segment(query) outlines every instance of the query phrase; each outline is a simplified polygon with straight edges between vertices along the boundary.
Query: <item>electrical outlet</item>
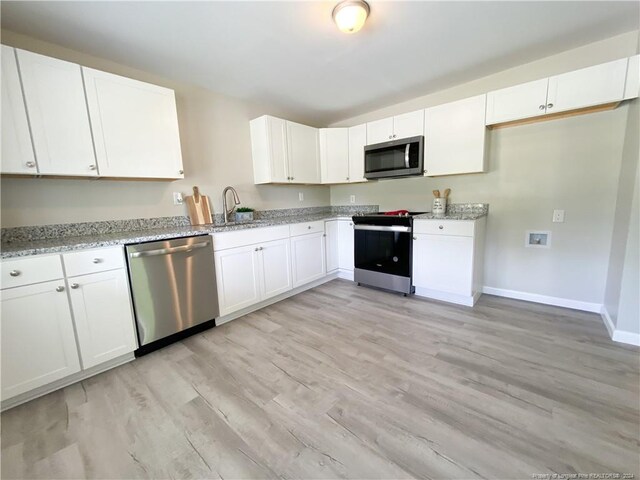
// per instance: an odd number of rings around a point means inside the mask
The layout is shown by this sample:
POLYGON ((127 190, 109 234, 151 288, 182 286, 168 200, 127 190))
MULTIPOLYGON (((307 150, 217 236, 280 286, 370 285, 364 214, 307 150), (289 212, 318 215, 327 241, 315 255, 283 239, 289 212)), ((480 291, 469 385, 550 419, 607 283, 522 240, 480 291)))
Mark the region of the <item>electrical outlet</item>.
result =
POLYGON ((564 210, 554 210, 553 213, 553 222, 556 223, 562 223, 564 222, 565 212, 564 210))
POLYGON ((350 202, 351 204, 355 204, 356 202, 356 196, 354 195, 350 195, 350 202))
POLYGON ((299 201, 302 202, 304 201, 304 194, 303 192, 299 192, 299 201))
POLYGON ((174 205, 183 205, 184 202, 183 195, 181 192, 173 192, 173 201, 174 205))

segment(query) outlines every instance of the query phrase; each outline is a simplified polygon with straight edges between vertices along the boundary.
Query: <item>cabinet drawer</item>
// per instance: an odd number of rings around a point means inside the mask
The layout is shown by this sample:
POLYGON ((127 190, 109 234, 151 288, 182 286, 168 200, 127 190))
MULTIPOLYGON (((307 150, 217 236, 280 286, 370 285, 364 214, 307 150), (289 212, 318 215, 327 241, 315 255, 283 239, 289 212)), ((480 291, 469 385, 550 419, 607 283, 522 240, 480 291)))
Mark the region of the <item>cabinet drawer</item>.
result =
POLYGON ((257 228, 227 232, 217 233, 213 233, 214 251, 217 251, 240 247, 282 239, 289 237, 289 233, 288 226, 280 226, 261 228, 257 228))
POLYGON ((414 223, 414 233, 419 234, 433 234, 459 236, 467 236, 472 237, 474 234, 474 221, 444 220, 416 220, 414 223))
POLYGON ((125 267, 123 251, 123 247, 118 246, 107 248, 81 251, 63 254, 63 258, 66 271, 68 277, 111 270, 125 267))
POLYGON ((53 280, 60 279, 64 277, 60 255, 44 256, 30 257, 12 260, 4 260, 1 264, 1 277, 2 281, 1 286, 2 289, 38 283, 53 280))
POLYGON ((324 232, 324 221, 322 220, 320 221, 315 221, 304 223, 290 225, 290 235, 295 236, 313 233, 324 232))

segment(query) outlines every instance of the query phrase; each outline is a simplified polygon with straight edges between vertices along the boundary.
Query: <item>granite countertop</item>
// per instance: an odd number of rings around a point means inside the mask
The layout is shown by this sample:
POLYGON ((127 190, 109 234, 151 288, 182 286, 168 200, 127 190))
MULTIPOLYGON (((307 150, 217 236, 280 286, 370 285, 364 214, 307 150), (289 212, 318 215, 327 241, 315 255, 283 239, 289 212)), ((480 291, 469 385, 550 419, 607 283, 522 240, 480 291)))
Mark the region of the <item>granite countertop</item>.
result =
POLYGON ((481 203, 474 204, 472 203, 467 203, 463 204, 450 204, 447 208, 446 215, 436 215, 432 213, 426 213, 414 216, 414 219, 421 220, 419 219, 434 220, 447 220, 472 221, 488 215, 488 211, 489 205, 481 203))
POLYGON ((281 225, 301 223, 320 220, 352 218, 348 215, 329 212, 302 215, 284 216, 275 218, 261 219, 245 223, 214 224, 199 226, 170 226, 162 228, 144 229, 120 232, 70 236, 61 236, 54 238, 17 241, 3 244, 0 253, 0 258, 5 259, 21 257, 32 255, 60 253, 77 250, 122 245, 173 238, 224 232, 281 225))

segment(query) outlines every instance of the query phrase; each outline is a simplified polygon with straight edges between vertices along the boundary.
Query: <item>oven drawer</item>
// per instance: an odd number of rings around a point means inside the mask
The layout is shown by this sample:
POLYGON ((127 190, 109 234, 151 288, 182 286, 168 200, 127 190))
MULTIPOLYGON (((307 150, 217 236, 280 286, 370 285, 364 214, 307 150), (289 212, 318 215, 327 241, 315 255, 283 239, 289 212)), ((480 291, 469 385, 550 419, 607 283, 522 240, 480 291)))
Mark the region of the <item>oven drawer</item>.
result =
POLYGON ((474 237, 475 221, 445 220, 415 220, 413 228, 414 233, 419 234, 427 234, 474 237))
POLYGON ((324 232, 324 219, 319 221, 315 221, 309 222, 290 225, 290 235, 295 236, 313 233, 324 232))

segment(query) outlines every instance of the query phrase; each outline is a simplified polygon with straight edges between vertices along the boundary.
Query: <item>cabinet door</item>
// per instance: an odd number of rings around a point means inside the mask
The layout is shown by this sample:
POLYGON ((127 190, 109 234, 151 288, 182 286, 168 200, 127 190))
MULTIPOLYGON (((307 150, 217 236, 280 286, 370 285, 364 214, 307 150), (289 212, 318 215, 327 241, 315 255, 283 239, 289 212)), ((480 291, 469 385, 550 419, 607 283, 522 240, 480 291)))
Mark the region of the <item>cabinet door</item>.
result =
POLYGON ((322 183, 327 183, 332 184, 349 182, 349 128, 324 128, 319 130, 320 146, 320 153, 322 172, 322 183))
POLYGON ((260 300, 259 270, 257 246, 246 246, 219 251, 214 253, 215 261, 217 286, 220 311, 220 315, 226 315, 259 302, 260 300))
POLYGON ((486 125, 488 125, 544 115, 546 111, 548 79, 543 79, 503 89, 490 92, 487 95, 486 125))
POLYGON ((295 288, 321 278, 325 275, 326 271, 325 260, 325 244, 324 233, 315 233, 301 236, 291 237, 292 258, 293 272, 293 282, 295 288))
POLYGON ((39 173, 76 176, 94 176, 98 174, 92 140, 81 70, 79 65, 44 56, 21 50, 16 50, 28 115, 31 125, 35 154, 38 161, 39 173))
POLYGON ((486 129, 485 122, 486 94, 425 109, 425 175, 432 176, 481 172, 485 171, 485 147, 486 129))
POLYGON ((2 401, 81 371, 70 309, 63 279, 38 284, 4 290, 0 292, 1 304, 1 365, 2 401))
POLYGON ((335 220, 325 222, 325 226, 326 238, 325 242, 326 252, 326 267, 327 273, 335 271, 339 268, 339 221, 335 220))
POLYGON ((32 145, 27 116, 19 76, 15 52, 13 48, 2 45, 1 57, 2 73, 1 92, 2 96, 1 161, 1 173, 32 174, 37 174, 37 166, 32 145))
POLYGON ((640 91, 640 55, 636 55, 628 58, 627 75, 625 85, 624 98, 625 100, 634 98, 638 98, 640 91))
POLYGON ((367 144, 367 126, 365 124, 364 124, 348 128, 349 146, 349 182, 351 183, 368 181, 364 177, 364 148, 367 144))
POLYGON ((261 278, 262 288, 261 301, 291 290, 293 287, 291 267, 291 255, 289 238, 260 244, 259 251, 261 258, 261 278))
POLYGON ((473 255, 473 237, 439 235, 417 234, 413 243, 413 276, 414 286, 444 292, 468 296, 472 295, 473 255))
POLYGON ((151 178, 183 178, 182 163, 175 97, 173 90, 84 67, 83 68, 87 99, 97 158, 101 176, 116 177, 151 178))
POLYGON ((83 368, 87 369, 134 351, 136 347, 134 324, 129 294, 127 275, 124 269, 110 271, 69 278, 71 304, 75 322, 83 368))
POLYGON ((393 139, 393 117, 388 118, 366 123, 366 140, 368 145, 386 142, 393 139))
POLYGON ((265 115, 250 121, 250 130, 254 179, 254 184, 277 183, 289 183, 289 169, 287 155, 286 121, 281 119, 265 115))
POLYGON ((312 127, 287 121, 287 138, 289 169, 292 182, 305 184, 321 183, 319 152, 319 136, 317 128, 312 127))
POLYGON ((574 71, 564 74, 550 77, 549 82, 546 113, 551 113, 577 109, 591 106, 620 101, 623 99, 627 66, 627 58, 574 71))
POLYGON ((341 220, 338 223, 338 240, 339 262, 339 268, 345 270, 354 271, 354 238, 353 221, 341 220))
POLYGON ((424 110, 420 110, 418 111, 411 112, 404 114, 395 116, 393 119, 394 126, 393 127, 393 139, 399 139, 417 136, 424 135, 424 110))

